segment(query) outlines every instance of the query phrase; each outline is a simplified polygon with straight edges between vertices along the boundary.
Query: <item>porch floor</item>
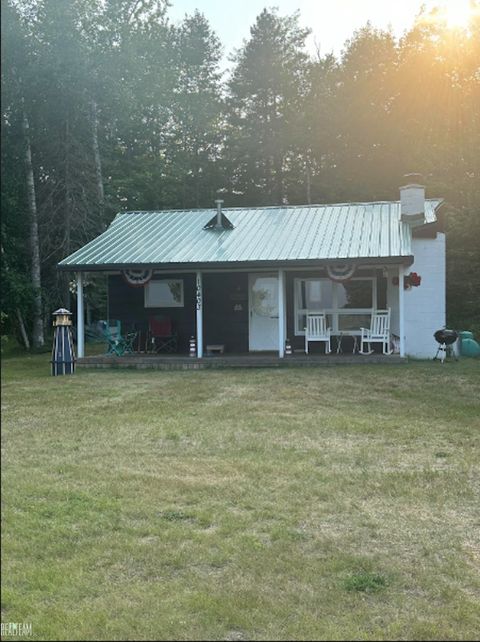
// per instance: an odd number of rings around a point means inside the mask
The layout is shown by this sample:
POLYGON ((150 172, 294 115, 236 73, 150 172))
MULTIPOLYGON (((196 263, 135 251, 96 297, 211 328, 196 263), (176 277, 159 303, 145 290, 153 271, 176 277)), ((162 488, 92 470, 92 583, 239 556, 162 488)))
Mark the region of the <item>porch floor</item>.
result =
POLYGON ((299 353, 287 356, 282 359, 275 353, 264 353, 228 354, 206 356, 200 359, 188 355, 170 354, 146 354, 139 353, 120 356, 104 355, 94 355, 81 358, 77 360, 77 366, 83 368, 122 368, 172 370, 219 368, 252 367, 316 367, 346 364, 370 364, 374 363, 393 364, 406 363, 407 359, 396 355, 374 354, 370 355, 352 354, 309 354, 299 353))

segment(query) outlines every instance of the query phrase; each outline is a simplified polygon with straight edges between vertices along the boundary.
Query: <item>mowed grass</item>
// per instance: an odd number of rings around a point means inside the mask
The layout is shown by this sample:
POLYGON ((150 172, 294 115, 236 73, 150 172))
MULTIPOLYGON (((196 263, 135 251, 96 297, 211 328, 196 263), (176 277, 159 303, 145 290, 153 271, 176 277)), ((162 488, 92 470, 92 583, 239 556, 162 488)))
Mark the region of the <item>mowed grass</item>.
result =
POLYGON ((3 360, 3 565, 2 622, 32 623, 34 640, 95 640, 404 639, 477 639, 480 633, 480 510, 479 487, 480 363, 472 361, 276 370, 270 369, 167 372, 106 370, 79 371, 72 377, 51 378, 46 354, 3 360))

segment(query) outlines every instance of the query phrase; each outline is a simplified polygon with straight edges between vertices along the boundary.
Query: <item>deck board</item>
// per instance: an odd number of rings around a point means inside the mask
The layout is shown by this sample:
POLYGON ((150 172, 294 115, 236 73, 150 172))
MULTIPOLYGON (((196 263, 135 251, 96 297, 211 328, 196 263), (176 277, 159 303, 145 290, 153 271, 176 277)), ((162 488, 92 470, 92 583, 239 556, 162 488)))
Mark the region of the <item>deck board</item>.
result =
POLYGON ((406 359, 396 355, 375 354, 371 355, 349 354, 313 355, 295 354, 282 359, 275 355, 260 355, 254 354, 232 355, 216 355, 206 356, 200 359, 186 355, 167 355, 133 354, 120 357, 109 355, 97 355, 80 358, 77 362, 77 367, 86 368, 124 368, 170 370, 229 368, 268 367, 316 367, 340 365, 383 364, 397 364, 406 363, 406 359))

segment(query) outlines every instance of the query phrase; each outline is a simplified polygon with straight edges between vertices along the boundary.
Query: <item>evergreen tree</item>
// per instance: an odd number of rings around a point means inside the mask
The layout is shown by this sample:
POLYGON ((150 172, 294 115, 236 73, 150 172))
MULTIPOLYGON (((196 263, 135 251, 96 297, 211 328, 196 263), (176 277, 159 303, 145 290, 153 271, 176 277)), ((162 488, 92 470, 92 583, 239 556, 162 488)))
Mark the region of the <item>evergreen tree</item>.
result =
POLYGON ((177 80, 171 106, 172 117, 167 139, 165 152, 168 165, 168 186, 171 191, 171 203, 176 206, 187 207, 211 206, 216 190, 220 186, 218 170, 218 160, 222 138, 223 103, 219 67, 221 52, 220 42, 213 32, 204 16, 197 11, 191 16, 186 16, 182 23, 174 32, 174 72, 177 80))
POLYGON ((298 25, 298 14, 281 18, 275 10, 264 9, 251 29, 250 37, 234 58, 235 65, 229 84, 229 124, 227 132, 227 170, 230 175, 229 188, 233 194, 238 194, 241 202, 255 204, 280 204, 288 200, 292 180, 302 163, 298 163, 299 155, 298 124, 304 112, 304 100, 307 90, 308 58, 304 50, 305 40, 309 32, 298 25))

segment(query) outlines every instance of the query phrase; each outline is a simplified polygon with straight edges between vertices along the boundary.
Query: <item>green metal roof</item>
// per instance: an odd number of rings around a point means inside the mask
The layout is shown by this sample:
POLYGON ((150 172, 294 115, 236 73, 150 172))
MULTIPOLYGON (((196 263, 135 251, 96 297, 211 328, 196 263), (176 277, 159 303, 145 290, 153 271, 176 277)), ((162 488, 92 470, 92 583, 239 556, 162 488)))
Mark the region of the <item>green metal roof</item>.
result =
MULTIPOLYGON (((113 269, 128 266, 182 265, 235 263, 296 261, 302 262, 343 259, 376 259, 411 256, 411 227, 400 220, 400 201, 323 205, 250 208, 224 208, 223 212, 235 229, 203 229, 216 213, 216 209, 178 210, 127 212, 118 214, 105 232, 60 262, 59 267, 66 269, 113 269)), ((428 199, 425 203, 425 223, 435 223, 436 210, 442 201, 438 199, 428 199)))

